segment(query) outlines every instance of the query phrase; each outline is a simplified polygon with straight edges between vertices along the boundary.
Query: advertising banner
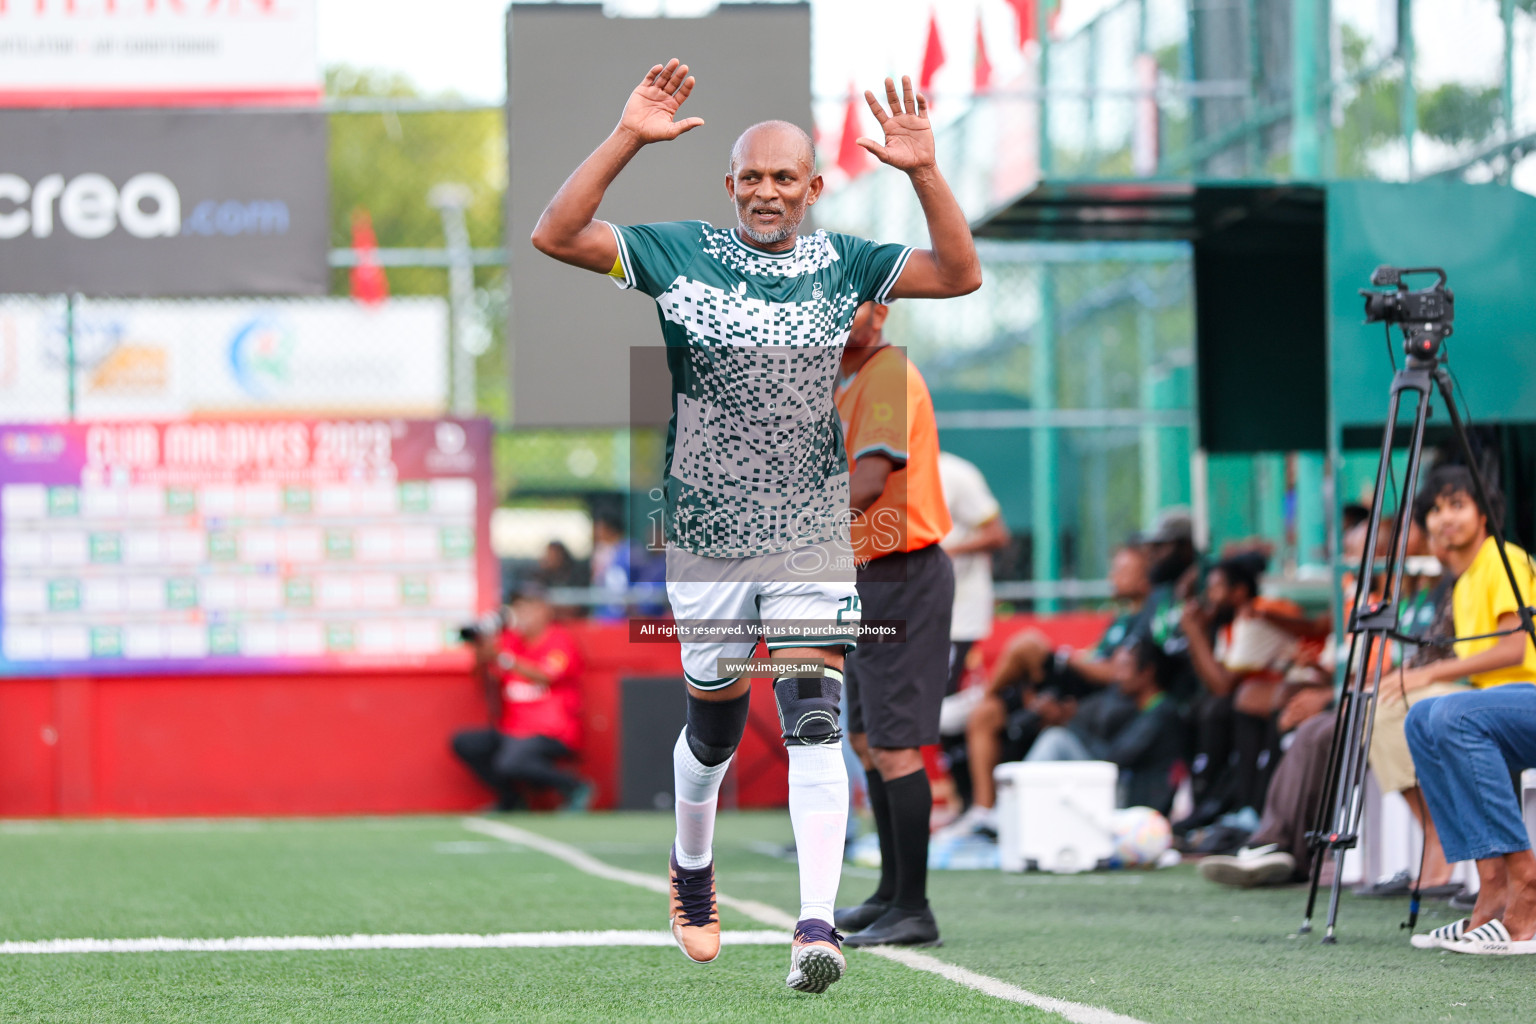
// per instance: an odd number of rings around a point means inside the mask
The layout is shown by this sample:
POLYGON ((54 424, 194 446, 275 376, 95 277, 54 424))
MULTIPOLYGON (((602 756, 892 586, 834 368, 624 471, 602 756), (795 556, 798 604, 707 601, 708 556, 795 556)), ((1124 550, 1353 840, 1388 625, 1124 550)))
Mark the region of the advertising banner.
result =
POLYGON ((66 329, 72 331, 76 367, 74 419, 171 418, 193 416, 307 413, 436 416, 447 407, 448 314, 446 301, 435 297, 401 297, 372 307, 347 299, 276 301, 80 301, 68 319, 63 299, 0 298, 0 406, 12 422, 69 419, 66 329))
POLYGON ((330 283, 326 115, 314 112, 56 111, 0 111, 0 292, 178 296, 323 294, 330 283))
POLYGON ((324 90, 316 49, 316 0, 20 0, 0 4, 0 107, 113 106, 190 106, 318 104, 324 90))
POLYGON ((497 603, 497 569, 490 550, 490 424, 482 420, 327 419, 323 420, 244 420, 0 426, 0 675, 210 673, 461 667, 470 663, 458 630, 497 603))

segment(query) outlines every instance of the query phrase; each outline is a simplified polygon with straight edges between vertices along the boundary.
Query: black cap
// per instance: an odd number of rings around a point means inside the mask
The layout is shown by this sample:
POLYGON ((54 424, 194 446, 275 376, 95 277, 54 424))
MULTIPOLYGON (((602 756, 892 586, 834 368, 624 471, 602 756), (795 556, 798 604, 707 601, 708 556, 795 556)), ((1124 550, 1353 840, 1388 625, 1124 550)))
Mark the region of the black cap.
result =
POLYGON ((521 600, 549 601, 548 587, 541 581, 534 579, 521 581, 510 588, 506 596, 506 604, 521 600))
POLYGON ((1137 536, 1136 540, 1141 544, 1172 543, 1182 541, 1193 542, 1193 524, 1192 517, 1188 509, 1181 507, 1171 507, 1160 512, 1151 529, 1137 536))

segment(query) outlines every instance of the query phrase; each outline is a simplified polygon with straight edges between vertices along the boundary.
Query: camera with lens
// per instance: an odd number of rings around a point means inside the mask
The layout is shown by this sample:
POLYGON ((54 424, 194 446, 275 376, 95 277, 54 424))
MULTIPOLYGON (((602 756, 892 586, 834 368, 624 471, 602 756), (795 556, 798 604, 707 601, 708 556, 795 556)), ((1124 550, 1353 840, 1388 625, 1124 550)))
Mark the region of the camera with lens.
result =
POLYGON ((1437 267, 1401 268, 1382 265, 1372 273, 1372 286, 1395 288, 1386 292, 1360 289, 1365 299, 1366 323, 1398 324, 1403 333, 1405 353, 1412 358, 1431 360, 1437 357, 1442 342, 1453 332, 1454 295, 1446 286, 1447 278, 1443 269, 1437 267), (1421 289, 1410 290, 1403 280, 1404 275, 1435 274, 1438 281, 1421 289))
POLYGON ((463 626, 459 629, 459 638, 466 643, 474 643, 484 638, 499 636, 508 627, 507 619, 502 609, 486 613, 470 624, 463 626))

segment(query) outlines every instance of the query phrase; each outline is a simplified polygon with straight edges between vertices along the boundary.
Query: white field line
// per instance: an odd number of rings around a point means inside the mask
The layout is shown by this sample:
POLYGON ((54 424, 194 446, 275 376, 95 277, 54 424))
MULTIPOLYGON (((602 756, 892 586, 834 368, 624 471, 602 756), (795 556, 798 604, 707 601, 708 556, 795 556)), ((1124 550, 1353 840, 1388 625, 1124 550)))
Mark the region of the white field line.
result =
MULTIPOLYGON (((1074 1024, 1146 1024, 1138 1019, 1101 1008, 1040 995, 998 979, 945 962, 925 953, 897 947, 870 947, 860 951, 883 957, 913 969, 934 974, 984 994, 1058 1014, 1074 1024)), ((597 860, 578 848, 504 823, 480 818, 466 818, 463 825, 470 830, 545 853, 591 875, 631 885, 664 895, 670 889, 665 878, 617 868, 597 860)), ((717 902, 771 927, 792 929, 796 922, 792 915, 763 903, 717 894, 717 902)), ((732 932, 722 931, 722 940, 727 941, 732 932)))
MULTIPOLYGON (((643 946, 670 947, 676 943, 670 931, 609 930, 483 934, 363 934, 320 936, 283 936, 192 939, 159 937, 123 939, 101 939, 87 938, 0 942, 0 955, 34 955, 100 953, 231 952, 478 949, 643 946)), ((778 931, 736 931, 722 937, 726 943, 736 945, 787 945, 790 934, 778 931)))
MULTIPOLYGON (((11 819, 0 821, 0 835, 61 835, 107 833, 239 833, 288 830, 313 826, 329 826, 343 820, 350 826, 376 830, 417 829, 421 827, 422 816, 410 817, 373 815, 346 818, 328 817, 253 818, 247 817, 212 818, 126 818, 60 819, 11 819)), ((452 818, 439 818, 447 823, 452 818)))
MULTIPOLYGON (((670 891, 666 878, 614 867, 573 846, 503 823, 480 818, 466 818, 462 822, 467 829, 547 854, 587 874, 645 889, 665 896, 670 891)), ((734 909, 755 920, 771 927, 792 930, 797 922, 794 916, 761 902, 717 895, 717 902, 722 906, 734 909)))

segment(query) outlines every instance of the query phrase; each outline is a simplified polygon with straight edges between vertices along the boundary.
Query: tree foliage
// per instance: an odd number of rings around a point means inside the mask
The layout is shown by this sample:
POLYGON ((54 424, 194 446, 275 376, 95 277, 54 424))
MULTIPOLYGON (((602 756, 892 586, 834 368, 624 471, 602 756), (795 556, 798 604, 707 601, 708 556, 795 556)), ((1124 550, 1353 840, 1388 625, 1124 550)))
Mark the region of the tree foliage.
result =
POLYGON ((1417 97, 1419 130, 1448 144, 1455 145, 1483 140, 1494 134, 1499 120, 1502 90, 1497 87, 1478 88, 1454 83, 1446 83, 1417 97))
MULTIPOLYGON (((1385 74, 1376 74, 1362 81, 1346 104, 1336 137, 1338 172, 1343 177, 1370 176, 1369 161, 1371 151, 1401 137, 1403 88, 1400 70, 1385 74)), ((1496 134, 1501 113, 1501 90, 1497 87, 1477 87, 1452 82, 1418 93, 1415 99, 1418 131, 1447 145, 1458 146, 1478 143, 1496 134)), ((1366 66, 1369 42, 1348 25, 1342 27, 1341 53, 1343 77, 1348 78, 1359 74, 1366 66)), ((1536 4, 1536 0, 1520 0, 1524 3, 1536 4)))
MULTIPOLYGON (((472 198, 466 214, 471 243, 475 247, 501 246, 506 170, 505 127, 500 110, 467 110, 412 113, 335 113, 330 118, 331 239, 335 247, 352 245, 352 215, 359 208, 370 213, 380 247, 441 248, 444 244, 441 216, 426 198, 434 185, 450 181, 470 187, 472 198)), ((364 97, 423 98, 408 78, 396 73, 337 66, 327 70, 327 94, 332 97, 364 97)), ((387 274, 394 294, 446 294, 445 272, 438 269, 390 268, 387 274)), ((348 275, 341 270, 333 276, 333 291, 345 293, 348 275)), ((482 269, 481 280, 494 275, 482 269)))

